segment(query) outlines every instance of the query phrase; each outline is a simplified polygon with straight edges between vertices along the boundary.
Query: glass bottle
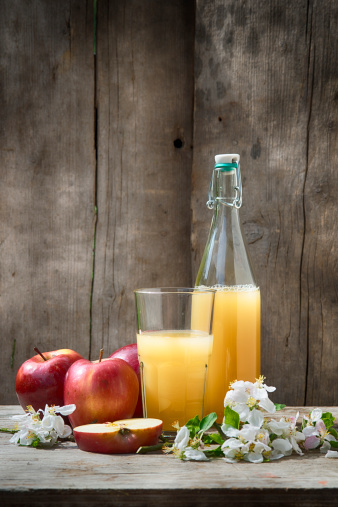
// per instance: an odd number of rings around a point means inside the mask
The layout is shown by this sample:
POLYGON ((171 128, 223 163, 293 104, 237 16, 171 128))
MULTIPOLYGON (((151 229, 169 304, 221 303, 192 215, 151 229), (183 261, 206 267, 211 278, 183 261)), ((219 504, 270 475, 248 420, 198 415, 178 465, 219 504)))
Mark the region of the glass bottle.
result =
POLYGON ((235 380, 255 381, 260 375, 260 290, 256 283, 238 213, 242 203, 242 190, 240 170, 240 156, 236 154, 215 155, 215 166, 210 184, 208 206, 214 213, 206 246, 196 280, 196 286, 203 286, 216 289, 213 323, 213 349, 208 371, 207 387, 205 401, 205 414, 215 411, 218 416, 218 422, 222 421, 224 413, 224 397, 229 388, 229 383, 235 380))

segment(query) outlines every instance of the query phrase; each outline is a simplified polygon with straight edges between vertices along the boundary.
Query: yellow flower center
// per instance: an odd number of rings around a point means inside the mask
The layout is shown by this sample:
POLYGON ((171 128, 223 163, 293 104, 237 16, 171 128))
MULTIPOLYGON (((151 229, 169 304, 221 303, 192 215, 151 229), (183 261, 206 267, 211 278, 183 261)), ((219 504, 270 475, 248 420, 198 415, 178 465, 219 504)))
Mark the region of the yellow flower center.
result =
POLYGON ((254 398, 252 397, 248 397, 250 398, 247 401, 247 405, 251 408, 255 406, 257 402, 258 401, 254 398))
POLYGON ((266 378, 267 377, 265 377, 262 375, 260 375, 258 379, 254 379, 257 381, 259 387, 261 387, 264 382, 266 378))

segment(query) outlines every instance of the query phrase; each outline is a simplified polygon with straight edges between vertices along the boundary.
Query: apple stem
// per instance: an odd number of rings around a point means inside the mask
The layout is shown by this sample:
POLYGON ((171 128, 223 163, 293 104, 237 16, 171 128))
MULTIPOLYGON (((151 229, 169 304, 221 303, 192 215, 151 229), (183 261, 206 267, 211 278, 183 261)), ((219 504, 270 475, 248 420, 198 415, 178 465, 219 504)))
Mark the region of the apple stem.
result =
POLYGON ((103 356, 104 350, 105 349, 100 349, 99 364, 101 361, 103 356))
POLYGON ((39 350, 37 347, 36 348, 35 346, 33 350, 39 354, 43 359, 44 361, 48 361, 47 360, 44 356, 39 350))

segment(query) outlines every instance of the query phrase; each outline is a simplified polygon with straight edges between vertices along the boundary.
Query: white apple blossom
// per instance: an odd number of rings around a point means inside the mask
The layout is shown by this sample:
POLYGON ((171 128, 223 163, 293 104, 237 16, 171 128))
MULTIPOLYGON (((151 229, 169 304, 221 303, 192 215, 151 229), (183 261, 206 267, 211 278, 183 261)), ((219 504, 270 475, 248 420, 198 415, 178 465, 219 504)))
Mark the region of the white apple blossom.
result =
POLYGON ((243 460, 257 463, 262 462, 271 451, 270 447, 267 445, 268 439, 265 431, 263 434, 260 429, 246 423, 241 430, 236 430, 236 432, 231 432, 227 429, 227 434, 231 433, 235 435, 224 442, 221 448, 225 457, 225 461, 231 463, 235 463, 236 461, 243 460))
POLYGON ((318 421, 322 418, 322 411, 320 408, 317 408, 313 409, 309 415, 310 416, 303 416, 303 421, 306 422, 307 427, 308 426, 312 425, 318 421))
MULTIPOLYGON (((286 439, 290 444, 292 449, 296 451, 300 455, 304 455, 299 446, 297 442, 302 442, 306 439, 303 433, 297 430, 296 425, 299 414, 298 412, 295 417, 291 417, 287 418, 283 417, 278 421, 271 419, 265 423, 267 427, 271 432, 271 433, 281 437, 279 440, 286 439)), ((273 446, 274 440, 271 445, 275 448, 275 446, 273 446)), ((278 449, 282 452, 282 449, 278 449)))
POLYGON ((189 430, 186 426, 182 426, 184 427, 179 428, 173 445, 171 448, 165 448, 165 452, 173 452, 174 456, 175 456, 182 460, 208 461, 208 459, 202 450, 197 449, 201 443, 201 441, 198 437, 190 438, 190 434, 189 430))
POLYGON ((241 422, 247 422, 253 426, 259 428, 262 426, 264 419, 263 411, 273 414, 276 409, 274 403, 268 398, 268 393, 274 391, 275 387, 264 385, 264 377, 260 376, 255 383, 244 381, 236 381, 230 384, 230 389, 227 393, 224 400, 224 406, 228 406, 233 410, 238 413, 241 422))
POLYGON ((69 415, 76 409, 76 405, 68 405, 63 407, 46 405, 44 410, 40 409, 36 412, 31 406, 27 407, 26 414, 14 416, 11 418, 16 421, 16 427, 17 431, 10 440, 11 443, 27 446, 31 445, 36 447, 39 443, 50 446, 54 445, 59 438, 65 438, 69 436, 72 431, 69 425, 65 425, 63 418, 56 414, 69 415), (41 419, 40 413, 43 414, 43 418, 41 419))
POLYGON ((334 417, 328 412, 323 414, 321 408, 314 409, 309 415, 303 419, 302 432, 297 429, 298 412, 295 416, 287 417, 281 417, 278 421, 267 416, 276 412, 276 407, 269 397, 269 393, 276 389, 264 383, 264 377, 260 376, 255 383, 240 380, 230 384, 230 389, 225 396, 224 403, 225 408, 223 422, 221 426, 216 423, 216 413, 211 413, 200 421, 197 416, 189 421, 186 426, 180 428, 178 424, 174 425, 178 431, 173 447, 166 446, 163 452, 172 452, 177 457, 183 460, 192 460, 205 461, 212 457, 219 457, 224 456, 224 460, 229 463, 235 463, 241 460, 256 463, 275 460, 288 456, 295 452, 299 455, 303 455, 303 450, 320 447, 321 452, 326 453, 324 457, 333 458, 338 458, 338 451, 331 449, 331 443, 338 440, 336 431, 332 427, 334 423, 334 417), (214 426, 218 430, 216 434, 209 431, 214 426))
MULTIPOLYGON (((336 441, 336 438, 327 431, 325 424, 322 419, 317 419, 318 413, 317 413, 312 420, 315 425, 309 425, 304 427, 302 431, 304 435, 305 439, 304 446, 307 450, 317 448, 321 446, 321 452, 326 452, 331 448, 330 441, 336 441)), ((320 412, 320 418, 322 414, 320 409, 316 409, 320 412)), ((309 415, 311 416, 313 412, 309 415)))

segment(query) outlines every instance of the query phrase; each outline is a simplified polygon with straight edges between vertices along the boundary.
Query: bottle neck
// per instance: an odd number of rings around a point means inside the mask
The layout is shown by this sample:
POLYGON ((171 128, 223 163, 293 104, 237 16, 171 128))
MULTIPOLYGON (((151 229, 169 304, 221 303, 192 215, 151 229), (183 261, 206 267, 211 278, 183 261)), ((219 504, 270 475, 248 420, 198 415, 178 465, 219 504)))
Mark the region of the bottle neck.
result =
POLYGON ((239 163, 223 164, 216 164, 211 180, 209 190, 209 199, 206 205, 211 209, 217 208, 219 203, 229 207, 240 208, 242 204, 242 194, 241 177, 239 163))
POLYGON ((256 285, 246 244, 239 217, 239 209, 241 205, 241 181, 239 168, 236 164, 216 164, 209 189, 209 200, 207 204, 209 208, 214 210, 214 213, 208 239, 196 281, 196 285, 217 286, 244 286, 254 288, 256 285), (216 166, 225 165, 224 169, 216 166), (228 167, 233 165, 236 167, 228 167))

